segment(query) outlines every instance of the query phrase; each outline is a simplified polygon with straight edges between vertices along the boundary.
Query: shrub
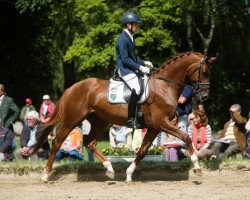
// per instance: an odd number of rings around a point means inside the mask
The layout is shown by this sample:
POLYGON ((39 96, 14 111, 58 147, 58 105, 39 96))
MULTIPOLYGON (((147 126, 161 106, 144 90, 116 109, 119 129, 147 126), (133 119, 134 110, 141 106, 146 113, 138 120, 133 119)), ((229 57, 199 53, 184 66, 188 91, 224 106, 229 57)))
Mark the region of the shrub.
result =
MULTIPOLYGON (((108 147, 103 149, 102 152, 105 156, 131 156, 136 155, 136 153, 133 149, 126 146, 120 146, 122 147, 111 148, 113 147, 108 147)), ((147 155, 161 155, 163 150, 162 148, 157 147, 153 147, 152 149, 151 147, 147 153, 147 155)))

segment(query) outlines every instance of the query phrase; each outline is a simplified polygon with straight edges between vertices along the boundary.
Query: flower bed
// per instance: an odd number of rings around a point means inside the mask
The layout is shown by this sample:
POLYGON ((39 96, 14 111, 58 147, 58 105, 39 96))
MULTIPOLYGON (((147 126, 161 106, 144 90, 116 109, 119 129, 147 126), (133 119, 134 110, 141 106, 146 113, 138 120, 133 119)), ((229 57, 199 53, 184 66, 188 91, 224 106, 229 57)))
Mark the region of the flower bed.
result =
MULTIPOLYGON (((109 147, 102 150, 102 153, 112 162, 133 162, 136 157, 136 152, 132 149, 125 146, 121 146, 123 147, 119 147, 113 148, 109 147)), ((162 153, 163 149, 162 148, 154 147, 148 151, 146 156, 144 157, 143 161, 154 161, 158 162, 163 161, 162 153)))

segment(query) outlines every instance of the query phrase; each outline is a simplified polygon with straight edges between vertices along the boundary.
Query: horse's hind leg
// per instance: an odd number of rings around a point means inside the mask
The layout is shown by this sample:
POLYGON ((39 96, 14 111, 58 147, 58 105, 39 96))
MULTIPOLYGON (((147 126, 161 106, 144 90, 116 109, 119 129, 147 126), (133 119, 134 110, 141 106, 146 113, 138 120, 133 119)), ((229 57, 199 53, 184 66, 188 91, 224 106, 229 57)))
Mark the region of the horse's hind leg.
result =
POLYGON ((108 124, 108 123, 102 120, 96 116, 92 117, 93 118, 87 119, 90 121, 91 125, 91 130, 89 135, 84 142, 84 146, 86 146, 90 151, 94 153, 94 154, 102 163, 106 169, 107 169, 106 174, 108 177, 113 179, 114 177, 114 171, 111 162, 100 152, 96 146, 97 142, 101 137, 103 135, 103 131, 104 131, 108 124))
POLYGON ((67 128, 62 126, 56 135, 56 136, 53 140, 53 146, 52 146, 48 160, 43 173, 41 177, 41 180, 45 182, 47 182, 51 171, 52 170, 52 166, 55 159, 55 156, 62 143, 63 143, 69 134, 71 130, 72 129, 67 128))
POLYGON ((86 144, 86 147, 90 149, 91 153, 92 151, 96 157, 102 162, 103 166, 107 169, 106 174, 109 178, 114 179, 114 172, 111 162, 101 153, 96 146, 97 140, 95 139, 93 139, 90 143, 86 144))

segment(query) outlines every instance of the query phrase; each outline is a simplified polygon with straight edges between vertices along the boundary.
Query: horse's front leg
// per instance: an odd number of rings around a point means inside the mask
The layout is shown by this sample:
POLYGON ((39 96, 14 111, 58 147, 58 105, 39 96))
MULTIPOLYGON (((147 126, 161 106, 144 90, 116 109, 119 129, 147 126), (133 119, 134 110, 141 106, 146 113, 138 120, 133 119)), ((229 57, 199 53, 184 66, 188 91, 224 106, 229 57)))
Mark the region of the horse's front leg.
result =
POLYGON ((179 138, 186 143, 190 157, 191 160, 194 165, 194 169, 193 170, 194 174, 196 174, 198 176, 202 176, 202 172, 200 167, 198 157, 195 151, 194 152, 194 147, 191 139, 188 134, 187 134, 183 132, 178 129, 174 130, 176 131, 169 133, 179 138))
POLYGON ((200 166, 198 161, 198 157, 195 151, 194 152, 194 147, 191 138, 187 135, 189 134, 185 133, 177 128, 173 125, 172 125, 168 119, 165 119, 161 129, 165 132, 179 138, 186 143, 189 152, 190 158, 191 160, 194 165, 194 170, 193 170, 196 175, 201 176, 202 174, 200 166))
POLYGON ((188 138, 185 140, 188 142, 186 142, 190 156, 190 158, 193 164, 194 164, 194 168, 193 170, 194 174, 196 174, 198 176, 202 176, 202 172, 200 167, 198 157, 195 151, 194 152, 194 147, 191 139, 188 135, 188 138))
POLYGON ((142 142, 142 144, 139 150, 135 159, 127 169, 126 174, 126 182, 131 182, 132 180, 132 176, 135 170, 139 163, 145 156, 148 151, 148 150, 152 144, 153 141, 156 137, 159 132, 160 131, 151 130, 153 129, 148 129, 146 134, 142 142))

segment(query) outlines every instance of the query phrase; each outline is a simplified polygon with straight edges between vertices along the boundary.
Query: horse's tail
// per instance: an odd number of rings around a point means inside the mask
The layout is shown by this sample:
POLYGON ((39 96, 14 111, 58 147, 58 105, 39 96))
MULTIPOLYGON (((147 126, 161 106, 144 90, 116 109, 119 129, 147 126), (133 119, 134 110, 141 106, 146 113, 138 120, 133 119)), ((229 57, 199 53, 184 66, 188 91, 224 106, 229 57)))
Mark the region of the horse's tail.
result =
POLYGON ((58 131, 58 126, 62 125, 60 124, 61 120, 63 107, 64 101, 63 101, 67 93, 68 89, 67 88, 59 100, 52 115, 50 119, 47 123, 45 123, 41 130, 38 132, 38 136, 36 144, 34 145, 34 149, 32 153, 33 154, 37 153, 38 151, 42 146, 45 140, 46 141, 48 137, 48 136, 53 130, 55 127, 58 131))

